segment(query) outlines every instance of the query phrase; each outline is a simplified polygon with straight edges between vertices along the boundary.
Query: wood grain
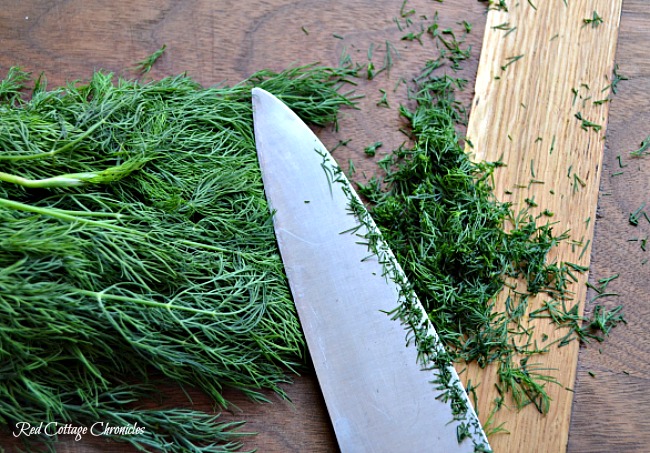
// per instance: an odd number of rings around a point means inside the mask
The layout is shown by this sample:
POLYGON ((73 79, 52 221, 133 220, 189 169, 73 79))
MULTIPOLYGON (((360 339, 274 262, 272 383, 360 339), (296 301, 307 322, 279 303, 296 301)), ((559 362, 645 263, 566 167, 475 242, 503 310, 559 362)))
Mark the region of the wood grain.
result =
MULTIPOLYGON (((70 80, 88 78, 93 70, 101 68, 129 76, 134 74, 124 70, 166 43, 167 50, 150 75, 156 78, 186 72, 202 84, 236 83, 257 70, 267 68, 279 70, 291 65, 318 62, 336 65, 344 49, 360 64, 366 64, 369 45, 375 45, 375 63, 382 64, 382 45, 389 39, 401 54, 390 74, 359 84, 358 91, 366 95, 358 111, 344 111, 339 132, 326 129, 318 133, 330 148, 342 140, 352 139, 348 146, 339 148, 334 154, 345 169, 352 158, 360 180, 372 174, 374 162, 362 153, 365 146, 383 140, 385 150, 399 146, 405 137, 397 131, 403 124, 396 111, 399 102, 406 102, 402 90, 393 91, 400 78, 411 79, 437 51, 430 43, 405 42, 392 19, 398 17, 403 0, 222 0, 191 0, 178 3, 170 0, 112 1, 60 0, 50 1, 25 0, 4 2, 0 12, 0 76, 13 64, 37 72, 44 71, 52 87, 70 80), (390 108, 377 108, 381 88, 387 91, 390 108)), ((615 329, 606 343, 581 348, 568 450, 572 452, 641 451, 650 443, 650 392, 644 391, 650 359, 650 334, 643 324, 648 320, 649 267, 640 263, 648 255, 627 238, 648 233, 648 224, 634 230, 627 225, 627 215, 648 200, 649 158, 630 162, 623 175, 611 176, 620 170, 615 156, 636 148, 649 132, 650 55, 647 50, 650 10, 645 0, 624 0, 618 60, 622 73, 630 76, 612 102, 592 256, 590 278, 595 280, 620 272, 621 276, 609 286, 621 295, 608 302, 625 304, 629 325, 615 329)), ((287 388, 292 404, 271 395, 272 404, 256 405, 235 394, 228 395, 241 411, 223 416, 247 421, 246 429, 260 433, 245 444, 262 452, 333 452, 337 449, 314 375, 308 371, 287 388)), ((416 25, 438 11, 442 27, 463 28, 459 23, 466 19, 474 27, 467 39, 473 50, 460 75, 468 80, 468 87, 474 86, 486 19, 486 3, 468 0, 439 3, 428 0, 409 0, 408 6, 416 10, 416 25)), ((64 440, 56 449, 62 452, 129 452, 133 449, 98 439, 64 440)), ((521 429, 520 439, 533 427, 511 425, 520 415, 510 410, 508 427, 513 433, 497 443, 503 453, 536 451, 532 444, 524 448, 511 440, 521 429)), ((191 404, 178 388, 168 387, 168 404, 212 410, 211 401, 193 391, 191 404)), ((12 452, 11 435, 0 436, 0 444, 12 452)), ((469 105, 473 94, 470 88, 460 96, 469 105)), ((561 13, 562 1, 551 1, 561 13)), ((597 7, 602 16, 606 8, 597 7)))
MULTIPOLYGON (((500 200, 513 203, 515 211, 531 206, 531 214, 540 216, 538 223, 551 223, 556 234, 570 232, 571 241, 565 241, 551 253, 551 261, 589 266, 609 103, 593 103, 607 97, 613 69, 621 5, 622 1, 597 1, 543 2, 506 2, 508 9, 493 7, 488 14, 467 135, 473 145, 469 150, 477 161, 503 161, 506 166, 495 173, 495 194, 500 200), (587 23, 583 20, 592 18, 596 10, 603 23, 587 23), (543 210, 551 211, 552 217, 542 215, 543 210)), ((546 389, 552 400, 548 414, 544 415, 533 405, 527 406, 514 418, 505 410, 496 411, 492 426, 502 426, 512 434, 492 436, 491 444, 495 451, 561 452, 566 450, 570 422, 572 395, 578 358, 578 342, 560 348, 555 343, 568 332, 557 328, 547 319, 529 319, 527 326, 535 329, 535 340, 540 348, 551 345, 545 355, 534 358, 534 366, 556 379, 558 384, 547 384, 546 389)), ((496 363, 484 369, 471 366, 466 379, 482 382, 478 392, 478 411, 485 417, 489 414, 499 393, 496 386, 500 384, 496 363)), ((586 294, 587 273, 576 274, 576 282, 570 286, 567 307, 579 304, 578 313, 582 313, 586 294)), ((529 312, 538 309, 550 297, 545 295, 529 300, 529 312)), ((502 311, 511 292, 504 292, 499 300, 502 311)), ((505 404, 516 405, 508 397, 505 404)))
POLYGON ((620 72, 630 79, 620 83, 618 93, 612 97, 600 188, 591 263, 590 281, 597 286, 599 279, 620 275, 608 285, 608 291, 618 295, 590 302, 597 294, 589 289, 585 311, 589 314, 597 303, 611 307, 623 304, 628 325, 613 330, 604 344, 590 344, 580 349, 568 451, 573 453, 646 452, 650 449, 650 391, 650 331, 647 327, 650 316, 650 280, 650 249, 643 250, 636 239, 650 236, 650 222, 643 220, 636 228, 628 222, 629 214, 645 203, 650 204, 650 156, 635 160, 629 156, 650 133, 650 60, 646 44, 650 38, 650 8, 645 0, 624 0, 622 10, 617 56, 620 72))

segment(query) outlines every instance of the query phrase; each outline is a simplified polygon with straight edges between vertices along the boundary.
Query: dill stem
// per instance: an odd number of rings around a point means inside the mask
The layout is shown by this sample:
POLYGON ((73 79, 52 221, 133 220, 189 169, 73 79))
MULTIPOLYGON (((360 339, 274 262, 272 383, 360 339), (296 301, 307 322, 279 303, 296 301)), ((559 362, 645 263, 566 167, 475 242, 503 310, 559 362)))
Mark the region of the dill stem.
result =
MULTIPOLYGON (((106 293, 105 291, 94 291, 79 289, 74 289, 77 293, 88 296, 97 298, 100 303, 103 299, 124 302, 128 302, 150 307, 171 310, 185 311, 190 313, 207 315, 211 317, 223 316, 225 314, 212 310, 199 309, 187 306, 173 304, 170 302, 163 303, 141 298, 106 293)), ((239 314, 237 313, 227 313, 230 314, 239 314)), ((246 310, 239 310, 242 312, 246 310)))

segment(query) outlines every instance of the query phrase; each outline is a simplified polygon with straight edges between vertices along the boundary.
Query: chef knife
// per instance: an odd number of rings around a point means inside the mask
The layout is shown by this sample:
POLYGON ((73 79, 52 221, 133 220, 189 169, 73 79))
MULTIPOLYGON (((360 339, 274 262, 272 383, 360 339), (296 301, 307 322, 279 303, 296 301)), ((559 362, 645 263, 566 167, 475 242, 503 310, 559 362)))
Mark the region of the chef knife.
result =
MULTIPOLYGON (((437 337, 418 299, 409 292, 406 278, 350 184, 322 143, 294 112, 275 96, 259 88, 252 90, 255 140, 266 196, 272 212, 277 241, 301 324, 341 452, 384 452, 389 453, 490 451, 485 435, 454 368, 447 361, 425 360, 427 354, 418 354, 418 346, 427 338, 437 343, 437 337), (399 306, 408 311, 395 311, 399 306)), ((440 344, 433 354, 445 354, 440 344)))

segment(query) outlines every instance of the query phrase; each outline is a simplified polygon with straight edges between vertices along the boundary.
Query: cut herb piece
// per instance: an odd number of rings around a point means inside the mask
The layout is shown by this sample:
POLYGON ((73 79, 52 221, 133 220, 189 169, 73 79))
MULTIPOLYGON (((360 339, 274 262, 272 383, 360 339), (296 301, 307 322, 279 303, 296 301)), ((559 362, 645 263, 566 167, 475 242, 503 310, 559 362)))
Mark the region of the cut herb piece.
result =
POLYGON ((375 156, 377 149, 383 145, 383 143, 381 142, 375 142, 375 143, 369 146, 364 149, 364 153, 369 156, 375 156))
POLYGON ((166 49, 166 45, 163 45, 162 47, 154 52, 146 58, 137 63, 137 67, 142 74, 149 73, 156 61, 162 56, 166 49))
POLYGON ((615 64, 613 71, 613 75, 611 83, 601 90, 602 93, 610 88, 613 94, 617 94, 618 85, 621 81, 628 80, 628 78, 627 77, 622 75, 618 72, 619 66, 615 64))
POLYGON ((636 150, 630 152, 631 157, 640 157, 648 154, 648 150, 650 149, 650 135, 649 135, 641 142, 640 147, 636 150))
POLYGON ((501 67, 502 70, 504 70, 509 66, 524 57, 524 55, 523 54, 512 57, 510 57, 506 58, 507 62, 503 65, 501 67))
POLYGON ((581 112, 576 112, 575 116, 580 122, 581 120, 581 128, 586 131, 587 130, 592 129, 595 131, 600 131, 602 128, 602 126, 586 119, 582 116, 581 112))
POLYGON ((638 226, 640 218, 644 216, 645 215, 647 219, 647 217, 646 213, 643 210, 646 204, 645 201, 641 206, 634 211, 629 214, 629 223, 634 226, 638 226))
POLYGON ((596 11, 593 11, 592 17, 583 19, 583 23, 586 25, 591 25, 593 29, 594 28, 597 28, 600 24, 604 23, 604 20, 600 17, 596 11))

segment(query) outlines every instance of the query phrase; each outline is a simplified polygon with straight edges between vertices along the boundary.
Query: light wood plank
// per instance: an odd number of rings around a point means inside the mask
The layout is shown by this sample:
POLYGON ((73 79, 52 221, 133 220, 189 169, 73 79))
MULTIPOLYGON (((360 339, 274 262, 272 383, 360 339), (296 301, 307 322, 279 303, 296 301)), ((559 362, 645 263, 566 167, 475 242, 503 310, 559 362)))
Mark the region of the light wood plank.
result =
MULTIPOLYGON (((532 199, 539 205, 530 212, 538 213, 545 209, 552 211, 555 234, 569 231, 574 244, 565 242, 553 252, 551 259, 585 266, 589 264, 609 103, 594 104, 610 94, 609 85, 613 69, 622 0, 562 0, 548 1, 532 0, 528 1, 507 1, 508 11, 492 6, 488 16, 467 135, 474 147, 469 150, 476 160, 503 161, 507 166, 495 172, 495 190, 499 200, 512 202, 516 208, 525 206, 524 199, 532 199), (595 10, 603 23, 585 23, 583 19, 592 19, 595 10), (590 126, 577 118, 576 114, 596 125, 590 126)), ((552 400, 549 413, 543 416, 530 404, 514 418, 511 409, 505 408, 495 414, 493 426, 506 422, 504 426, 511 434, 497 434, 490 439, 495 452, 560 452, 566 450, 573 393, 566 390, 574 387, 579 345, 573 342, 564 347, 551 346, 549 352, 535 361, 559 381, 560 385, 546 385, 552 400)), ((484 370, 472 365, 466 374, 466 379, 481 383, 478 389, 478 407, 482 420, 486 420, 498 395, 495 388, 498 380, 494 367, 484 370)), ((546 320, 530 320, 541 346, 565 335, 566 331, 556 329, 546 320), (542 341, 543 334, 548 335, 548 341, 542 341)), ((577 273, 578 281, 572 285, 573 303, 579 303, 579 313, 583 311, 587 276, 577 273)), ((531 300, 530 309, 540 308, 543 298, 531 300)))

